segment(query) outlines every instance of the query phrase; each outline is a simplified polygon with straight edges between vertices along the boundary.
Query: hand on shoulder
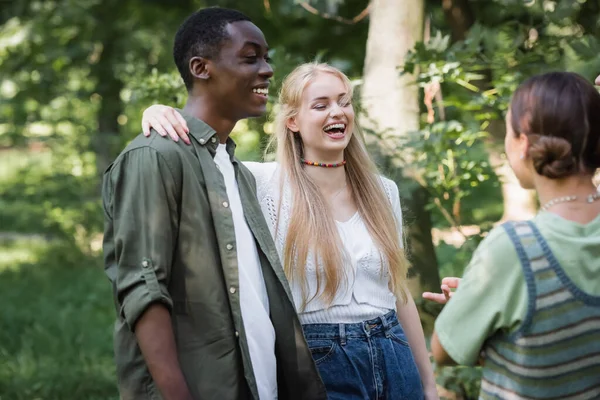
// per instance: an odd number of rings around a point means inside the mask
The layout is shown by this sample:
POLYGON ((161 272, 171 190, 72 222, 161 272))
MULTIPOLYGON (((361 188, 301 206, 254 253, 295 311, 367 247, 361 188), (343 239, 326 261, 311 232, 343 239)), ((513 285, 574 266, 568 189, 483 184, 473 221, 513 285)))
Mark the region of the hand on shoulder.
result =
POLYGON ((191 143, 188 135, 189 129, 185 120, 182 115, 173 108, 165 105, 155 104, 144 110, 142 117, 142 129, 144 136, 148 137, 150 134, 150 129, 152 128, 156 130, 158 134, 164 137, 168 135, 173 141, 177 142, 181 136, 181 139, 188 145, 191 143))

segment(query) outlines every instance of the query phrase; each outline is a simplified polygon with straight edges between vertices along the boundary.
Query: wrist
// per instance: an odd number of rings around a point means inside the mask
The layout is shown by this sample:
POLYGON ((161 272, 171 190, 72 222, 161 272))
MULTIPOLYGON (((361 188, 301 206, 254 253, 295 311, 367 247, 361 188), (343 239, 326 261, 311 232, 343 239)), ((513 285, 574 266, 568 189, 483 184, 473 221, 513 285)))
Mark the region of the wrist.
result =
POLYGON ((172 379, 164 380, 161 382, 155 381, 158 388, 165 400, 193 400, 186 383, 184 379, 172 379))
POLYGON ((424 396, 425 400, 439 400, 439 394, 438 394, 436 385, 435 384, 431 387, 424 387, 424 396))
POLYGON ((419 368, 419 371, 423 388, 436 388, 436 380, 435 375, 432 368, 428 368, 426 367, 424 368, 419 368))
POLYGON ((194 400, 186 386, 183 387, 175 387, 165 388, 165 391, 161 390, 161 394, 162 393, 165 400, 194 400))
POLYGON ((437 392, 437 388, 436 383, 437 382, 428 380, 426 381, 422 381, 422 385, 425 391, 433 391, 437 392))

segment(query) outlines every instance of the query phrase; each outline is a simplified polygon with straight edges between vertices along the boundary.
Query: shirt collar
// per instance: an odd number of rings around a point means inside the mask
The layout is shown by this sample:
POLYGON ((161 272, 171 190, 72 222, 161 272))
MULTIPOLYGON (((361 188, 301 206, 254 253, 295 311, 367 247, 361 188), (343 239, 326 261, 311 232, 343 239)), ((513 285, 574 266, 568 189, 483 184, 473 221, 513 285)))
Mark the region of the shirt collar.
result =
MULTIPOLYGON (((189 133, 195 140, 199 144, 208 148, 213 157, 215 155, 217 147, 219 143, 219 139, 215 130, 203 121, 191 116, 181 109, 176 109, 184 118, 186 121, 189 129, 189 133)), ((236 145, 234 141, 229 137, 226 142, 226 149, 233 162, 234 153, 236 145)))

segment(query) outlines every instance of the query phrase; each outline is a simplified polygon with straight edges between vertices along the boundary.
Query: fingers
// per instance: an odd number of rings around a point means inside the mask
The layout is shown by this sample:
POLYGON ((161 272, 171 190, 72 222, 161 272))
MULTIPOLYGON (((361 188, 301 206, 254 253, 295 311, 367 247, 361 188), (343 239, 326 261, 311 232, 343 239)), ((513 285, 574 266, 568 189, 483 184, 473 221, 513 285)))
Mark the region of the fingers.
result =
POLYGON ((600 86, 600 75, 596 78, 595 83, 596 85, 600 86))
POLYGON ((147 120, 143 120, 142 123, 142 129, 144 136, 149 137, 150 135, 150 125, 147 120))
POLYGON ((441 285, 441 289, 443 294, 448 301, 451 297, 452 297, 453 293, 448 285, 441 285))
POLYGON ((158 115, 156 118, 161 125, 161 127, 165 129, 173 141, 178 142, 179 138, 179 136, 175 130, 172 123, 166 113, 162 115, 158 115))
POLYGON ((427 300, 433 301, 440 304, 446 304, 448 300, 444 294, 440 293, 424 292, 422 295, 423 298, 427 300))
POLYGON ((461 279, 454 277, 447 277, 442 280, 441 289, 442 293, 423 292, 422 298, 436 302, 440 304, 446 304, 450 299, 453 295, 453 289, 455 289, 459 286, 461 279))
POLYGON ((174 134, 177 138, 181 137, 187 144, 186 138, 189 141, 187 134, 184 128, 181 124, 179 120, 176 116, 178 113, 172 109, 165 113, 165 118, 168 122, 169 126, 166 126, 167 129, 172 138, 174 134))
POLYGON ((163 137, 166 137, 168 133, 167 132, 163 127, 159 121, 158 118, 153 116, 154 117, 148 117, 148 124, 155 130, 156 130, 159 135, 163 137))
POLYGON ((441 283, 442 285, 446 285, 450 288, 454 289, 458 288, 459 284, 460 284, 461 278, 453 277, 445 277, 447 278, 443 278, 441 283))
POLYGON ((175 128, 180 137, 184 140, 185 143, 189 144, 191 143, 187 134, 189 133, 189 129, 187 125, 187 123, 183 117, 180 113, 174 110, 173 109, 173 113, 179 123, 175 127, 175 128))
POLYGON ((150 129, 153 128, 162 136, 164 137, 167 132, 158 125, 156 120, 156 116, 160 115, 163 111, 164 106, 160 105, 152 105, 144 110, 142 114, 142 129, 143 133, 147 138, 150 134, 150 129))

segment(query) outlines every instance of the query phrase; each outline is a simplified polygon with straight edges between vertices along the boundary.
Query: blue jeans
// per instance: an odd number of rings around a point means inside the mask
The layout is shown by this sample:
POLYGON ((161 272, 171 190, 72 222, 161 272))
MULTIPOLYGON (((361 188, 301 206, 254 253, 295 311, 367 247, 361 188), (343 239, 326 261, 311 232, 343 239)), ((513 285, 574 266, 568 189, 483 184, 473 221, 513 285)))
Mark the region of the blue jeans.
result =
POLYGON ((404 332, 394 310, 380 317, 359 323, 347 324, 303 324, 304 333, 313 357, 327 390, 328 400, 378 400, 382 399, 393 400, 422 400, 424 396, 420 376, 404 332))

